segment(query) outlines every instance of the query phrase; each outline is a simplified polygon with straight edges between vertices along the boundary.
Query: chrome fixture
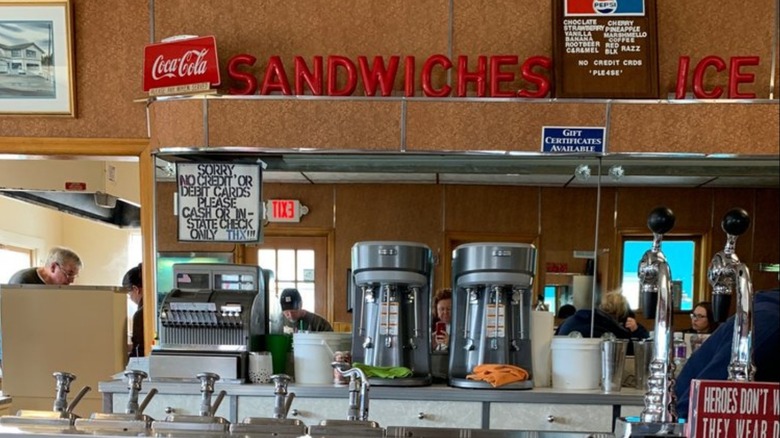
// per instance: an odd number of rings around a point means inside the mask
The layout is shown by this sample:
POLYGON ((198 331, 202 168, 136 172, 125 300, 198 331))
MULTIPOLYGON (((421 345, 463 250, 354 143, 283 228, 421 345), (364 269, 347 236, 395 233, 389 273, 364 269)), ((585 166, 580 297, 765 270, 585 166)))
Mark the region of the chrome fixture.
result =
POLYGON ((74 408, 91 389, 89 386, 85 386, 76 396, 70 404, 67 401, 67 395, 70 391, 71 382, 76 379, 75 375, 65 372, 56 372, 52 374, 56 380, 56 397, 53 406, 53 411, 68 414, 72 413, 74 408))
POLYGON ((612 180, 614 181, 618 181, 625 175, 625 171, 623 167, 620 165, 614 165, 609 168, 608 173, 612 180))
POLYGON ((708 278, 713 290, 713 312, 716 320, 721 322, 725 319, 730 307, 731 298, 735 290, 737 300, 732 343, 731 360, 728 367, 728 381, 753 381, 755 369, 752 363, 753 303, 753 295, 752 284, 749 270, 747 266, 741 262, 735 252, 735 246, 737 238, 746 231, 750 224, 750 219, 746 211, 740 208, 735 208, 726 213, 720 225, 727 235, 725 248, 713 257, 708 270, 708 278))
POLYGON ((674 227, 675 217, 672 211, 665 207, 658 207, 651 212, 647 221, 648 228, 652 231, 654 237, 652 246, 643 256, 639 264, 638 273, 645 312, 647 317, 656 319, 654 337, 653 357, 650 364, 647 388, 644 398, 645 407, 641 414, 641 421, 647 423, 673 423, 677 422, 676 401, 674 390, 674 373, 672 335, 673 313, 672 279, 670 268, 661 249, 662 236, 674 227))
POLYGON ((581 164, 576 167, 574 174, 577 179, 581 181, 587 181, 591 176, 591 170, 589 166, 585 164, 581 164))
POLYGON ((142 387, 142 381, 148 377, 147 373, 137 370, 125 370, 124 375, 127 379, 128 390, 129 390, 127 406, 125 412, 127 414, 142 414, 144 410, 154 396, 159 391, 155 388, 151 389, 141 404, 139 406, 138 399, 139 393, 142 387))
POLYGON ((369 396, 370 384, 364 372, 358 368, 349 368, 350 365, 345 362, 332 362, 331 365, 335 369, 342 375, 350 378, 348 387, 349 393, 349 405, 347 417, 347 421, 368 421, 369 407, 369 396))
POLYGON ((270 376, 275 385, 274 393, 275 397, 274 412, 273 417, 277 419, 285 419, 287 416, 292 402, 295 397, 295 393, 288 393, 287 386, 291 379, 290 375, 282 374, 277 374, 270 376))
POLYGON ((216 381, 220 379, 220 376, 214 373, 204 372, 196 375, 197 378, 201 380, 201 394, 202 394, 200 410, 200 416, 207 417, 213 417, 226 394, 224 390, 220 391, 212 406, 211 399, 214 389, 214 385, 216 381))

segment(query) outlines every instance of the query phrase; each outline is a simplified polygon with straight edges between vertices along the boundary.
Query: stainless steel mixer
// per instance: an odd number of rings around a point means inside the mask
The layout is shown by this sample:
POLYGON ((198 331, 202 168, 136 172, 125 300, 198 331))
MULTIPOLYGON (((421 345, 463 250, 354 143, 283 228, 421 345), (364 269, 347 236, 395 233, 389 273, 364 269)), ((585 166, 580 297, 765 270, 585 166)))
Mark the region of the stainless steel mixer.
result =
POLYGON ((353 314, 352 356, 354 361, 377 367, 407 367, 413 372, 409 377, 388 379, 380 378, 368 378, 372 385, 401 386, 420 386, 431 384, 430 359, 430 323, 429 319, 430 293, 432 286, 432 252, 426 245, 410 242, 357 242, 352 249, 352 273, 354 277, 353 298, 354 305, 353 314))
POLYGON ((449 384, 457 387, 495 389, 533 389, 532 354, 530 328, 530 316, 532 297, 532 287, 536 266, 536 250, 533 245, 514 243, 474 243, 458 246, 453 253, 453 311, 450 347, 449 384), (529 374, 528 379, 495 387, 486 382, 466 379, 478 364, 513 365, 525 369, 529 374))

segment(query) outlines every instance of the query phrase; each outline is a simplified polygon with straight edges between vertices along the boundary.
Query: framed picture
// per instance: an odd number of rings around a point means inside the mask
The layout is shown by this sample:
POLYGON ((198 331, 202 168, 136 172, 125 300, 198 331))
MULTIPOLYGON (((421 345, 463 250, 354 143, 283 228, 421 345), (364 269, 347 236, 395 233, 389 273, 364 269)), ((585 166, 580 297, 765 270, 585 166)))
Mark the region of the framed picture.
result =
POLYGON ((56 115, 75 116, 74 75, 71 0, 0 0, 0 114, 37 115, 56 115))

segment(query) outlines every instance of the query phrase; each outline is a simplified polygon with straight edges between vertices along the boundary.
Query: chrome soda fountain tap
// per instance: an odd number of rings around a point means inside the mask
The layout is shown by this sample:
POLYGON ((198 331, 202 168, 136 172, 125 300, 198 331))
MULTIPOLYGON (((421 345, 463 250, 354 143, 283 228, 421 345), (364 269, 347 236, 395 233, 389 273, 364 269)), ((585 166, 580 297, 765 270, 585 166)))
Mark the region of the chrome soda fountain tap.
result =
POLYGON ((221 378, 218 374, 207 372, 196 374, 197 378, 201 380, 201 390, 202 396, 199 416, 207 417, 213 417, 226 394, 224 390, 220 391, 213 405, 211 403, 211 397, 214 391, 214 383, 221 378))
POLYGON ((270 376, 275 385, 274 393, 275 397, 274 412, 273 417, 277 419, 285 419, 287 416, 292 402, 295 397, 295 393, 288 393, 287 387, 291 379, 290 375, 282 374, 277 374, 270 376))
POLYGON ((65 412, 68 406, 67 395, 70 391, 70 386, 72 382, 76 377, 75 375, 65 372, 55 372, 53 375, 56 381, 56 393, 53 406, 53 410, 57 412, 65 412))
POLYGON ((653 358, 649 366, 649 375, 644 399, 645 407, 641 414, 641 421, 647 423, 673 423, 677 421, 676 403, 674 391, 674 374, 672 335, 673 307, 671 272, 665 256, 661 250, 662 236, 674 227, 675 217, 672 211, 665 207, 658 207, 649 214, 647 224, 654 237, 652 246, 643 256, 639 264, 638 273, 643 301, 643 307, 647 317, 656 319, 654 339, 653 358))
POLYGON ((127 385, 129 392, 127 405, 125 411, 126 414, 141 415, 148 404, 158 391, 156 388, 151 389, 141 404, 139 405, 138 401, 139 393, 142 388, 142 381, 148 377, 147 373, 139 370, 127 370, 123 373, 127 380, 127 385))
POLYGON ((56 381, 56 394, 53 406, 53 411, 62 413, 64 415, 70 415, 76 406, 91 388, 88 386, 83 387, 70 404, 67 400, 67 395, 70 391, 71 382, 76 379, 76 376, 70 373, 64 372, 56 372, 52 374, 56 381))
POLYGON ((724 321, 729 310, 732 295, 736 289, 737 302, 732 343, 731 360, 728 367, 728 381, 752 381, 755 373, 755 368, 752 363, 753 303, 753 295, 752 284, 749 269, 739 259, 735 253, 735 246, 737 238, 746 231, 750 224, 750 219, 746 211, 740 208, 735 208, 726 213, 720 225, 727 235, 725 248, 713 257, 708 270, 708 278, 713 290, 713 312, 716 320, 720 322, 724 321))
POLYGON ((349 405, 347 417, 348 421, 368 421, 369 407, 369 395, 370 385, 364 372, 358 368, 349 368, 349 364, 345 362, 331 362, 332 367, 338 371, 341 375, 350 377, 348 389, 349 391, 349 405))

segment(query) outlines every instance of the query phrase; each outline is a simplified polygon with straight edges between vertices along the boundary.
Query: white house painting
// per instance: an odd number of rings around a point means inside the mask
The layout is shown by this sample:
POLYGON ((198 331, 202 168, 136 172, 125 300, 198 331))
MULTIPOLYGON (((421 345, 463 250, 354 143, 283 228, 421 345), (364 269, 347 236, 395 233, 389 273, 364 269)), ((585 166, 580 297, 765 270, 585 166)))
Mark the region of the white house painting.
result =
POLYGON ((52 21, 6 21, 0 20, 0 99, 17 97, 30 98, 53 98, 56 94, 53 68, 54 62, 53 53, 55 53, 52 21))

